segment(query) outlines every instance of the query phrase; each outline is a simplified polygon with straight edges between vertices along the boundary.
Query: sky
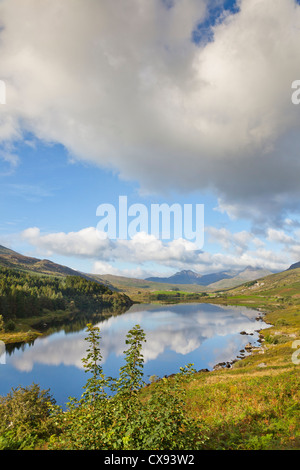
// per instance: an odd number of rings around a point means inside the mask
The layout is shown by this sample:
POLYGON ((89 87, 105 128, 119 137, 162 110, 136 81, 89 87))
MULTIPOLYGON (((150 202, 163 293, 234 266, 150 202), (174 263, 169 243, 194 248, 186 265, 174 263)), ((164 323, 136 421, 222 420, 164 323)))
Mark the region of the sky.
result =
POLYGON ((292 102, 293 82, 300 79, 300 2, 293 0, 112 0, 0 0, 0 81, 5 84, 5 102, 0 105, 0 244, 26 255, 45 258, 81 271, 144 278, 155 275, 170 275, 182 269, 190 269, 201 274, 226 270, 241 270, 250 265, 280 272, 300 260, 300 106, 292 102), (127 196, 128 205, 141 204, 150 212, 154 204, 204 206, 204 243, 201 247, 184 234, 166 239, 141 228, 126 239, 99 236, 97 208, 103 204, 109 204, 119 211, 119 196, 127 196))

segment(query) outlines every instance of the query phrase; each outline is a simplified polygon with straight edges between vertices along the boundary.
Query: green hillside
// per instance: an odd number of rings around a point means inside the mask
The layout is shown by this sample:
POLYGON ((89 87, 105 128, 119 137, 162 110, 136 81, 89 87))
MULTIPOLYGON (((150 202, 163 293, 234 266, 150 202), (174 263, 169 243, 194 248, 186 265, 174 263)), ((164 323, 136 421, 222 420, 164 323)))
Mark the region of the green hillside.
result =
POLYGON ((6 342, 16 342, 34 339, 38 331, 44 330, 54 324, 71 321, 83 315, 88 319, 92 316, 106 312, 125 310, 132 305, 131 299, 123 293, 114 292, 106 286, 79 276, 68 275, 58 277, 27 272, 0 266, 0 340, 6 342))
POLYGON ((36 258, 23 255, 5 247, 0 244, 0 266, 1 266, 27 272, 44 274, 49 275, 61 276, 72 275, 82 275, 82 274, 68 267, 57 264, 45 259, 43 260, 36 258))
POLYGON ((300 267, 295 269, 291 269, 278 273, 269 275, 253 281, 247 282, 240 286, 230 290, 229 292, 234 295, 246 295, 250 294, 253 296, 269 295, 279 300, 290 297, 296 298, 300 297, 300 267))

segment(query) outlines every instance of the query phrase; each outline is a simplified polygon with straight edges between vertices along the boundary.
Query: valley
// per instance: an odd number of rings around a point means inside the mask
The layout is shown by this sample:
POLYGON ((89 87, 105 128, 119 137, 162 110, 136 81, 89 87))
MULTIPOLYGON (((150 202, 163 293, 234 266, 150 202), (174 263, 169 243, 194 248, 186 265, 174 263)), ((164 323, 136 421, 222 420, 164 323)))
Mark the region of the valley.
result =
MULTIPOLYGON (((244 282, 236 287, 219 290, 195 284, 170 284, 163 282, 131 279, 107 275, 99 276, 77 273, 67 274, 66 268, 47 262, 33 261, 8 252, 2 247, 0 257, 2 288, 2 309, 5 286, 15 278, 19 279, 20 292, 24 291, 25 282, 30 292, 31 283, 46 283, 53 302, 56 295, 64 297, 62 288, 73 282, 74 291, 68 293, 74 296, 78 287, 87 289, 87 294, 80 298, 84 305, 98 290, 102 291, 101 296, 95 296, 94 301, 103 301, 103 295, 110 296, 112 301, 116 295, 124 302, 124 311, 133 303, 167 304, 194 302, 220 305, 226 308, 230 306, 249 307, 256 310, 265 323, 269 324, 269 328, 259 330, 260 345, 249 349, 251 353, 230 364, 221 364, 209 372, 205 370, 196 372, 183 386, 186 398, 185 411, 190 418, 198 422, 206 438, 203 448, 208 450, 225 449, 240 449, 251 450, 268 449, 295 450, 300 448, 300 398, 299 394, 300 376, 299 364, 300 326, 300 269, 297 262, 284 272, 270 274, 244 282), (60 286, 60 290, 54 291, 53 286, 60 286)), ((33 318, 19 318, 15 315, 13 321, 22 326, 14 331, 1 331, 0 337, 7 345, 34 340, 38 335, 46 333, 33 328, 33 318)), ((50 316, 52 321, 73 316, 69 298, 65 298, 67 305, 65 311, 44 311, 34 318, 35 324, 38 320, 47 322, 46 315, 50 316)), ((142 390, 140 400, 147 400, 154 384, 142 390)), ((106 313, 108 318, 113 314, 114 302, 106 313)), ((51 442, 43 441, 37 447, 47 448, 51 442)), ((90 321, 90 317, 86 316, 85 321, 90 321)))

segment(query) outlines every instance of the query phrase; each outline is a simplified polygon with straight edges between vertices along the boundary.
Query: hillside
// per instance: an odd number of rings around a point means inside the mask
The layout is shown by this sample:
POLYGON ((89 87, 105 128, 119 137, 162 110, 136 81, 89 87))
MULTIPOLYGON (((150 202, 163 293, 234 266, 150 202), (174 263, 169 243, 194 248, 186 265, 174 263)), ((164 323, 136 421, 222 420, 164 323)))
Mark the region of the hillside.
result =
POLYGON ((59 276, 73 275, 77 275, 81 276, 83 274, 68 267, 57 264, 45 259, 43 260, 36 258, 23 255, 5 247, 0 244, 0 265, 4 267, 10 268, 17 269, 21 271, 29 271, 34 273, 38 273, 59 276))
POLYGON ((256 280, 268 275, 273 274, 269 271, 261 268, 256 268, 248 267, 236 275, 230 278, 223 279, 217 282, 212 283, 209 287, 212 289, 217 290, 232 288, 236 287, 244 283, 244 282, 256 280))
POLYGON ((78 276, 104 285, 113 290, 117 290, 117 288, 110 284, 108 280, 104 279, 100 276, 74 270, 66 266, 58 264, 46 259, 40 259, 23 255, 1 245, 0 246, 0 266, 31 274, 39 274, 58 277, 73 276, 78 276))
POLYGON ((243 294, 241 295, 249 294, 258 296, 263 295, 273 296, 279 299, 284 296, 285 298, 289 296, 293 298, 300 298, 300 268, 289 269, 288 270, 278 273, 265 276, 259 279, 247 282, 235 288, 230 290, 230 294, 236 295, 243 294))
POLYGON ((139 290, 145 291, 176 290, 199 293, 232 288, 242 284, 246 281, 250 281, 257 279, 272 273, 270 271, 259 268, 248 267, 241 271, 223 271, 201 275, 191 270, 182 270, 169 277, 152 277, 145 279, 130 278, 106 274, 98 274, 84 273, 56 263, 46 259, 40 259, 23 255, 5 247, 0 245, 0 266, 16 269, 23 272, 36 273, 46 275, 53 275, 59 277, 64 276, 75 275, 105 285, 111 289, 111 290, 135 294, 139 290))
POLYGON ((47 260, 42 260, 25 256, 0 245, 0 326, 4 320, 4 329, 0 327, 0 339, 6 343, 29 341, 33 340, 43 325, 43 330, 53 325, 77 321, 85 315, 86 320, 92 316, 124 311, 132 305, 132 300, 124 293, 116 292, 100 280, 47 260))

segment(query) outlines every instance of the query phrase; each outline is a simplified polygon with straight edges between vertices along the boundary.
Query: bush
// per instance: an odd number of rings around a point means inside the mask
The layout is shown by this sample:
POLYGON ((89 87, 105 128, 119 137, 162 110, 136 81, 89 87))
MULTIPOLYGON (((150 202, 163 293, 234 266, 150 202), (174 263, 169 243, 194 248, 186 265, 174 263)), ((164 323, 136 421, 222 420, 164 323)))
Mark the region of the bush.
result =
POLYGON ((5 325, 5 330, 6 332, 10 332, 15 331, 16 327, 16 326, 13 320, 9 320, 5 325))
POLYGON ((184 400, 185 396, 183 382, 189 380, 194 370, 189 366, 183 369, 171 379, 162 379, 150 385, 145 397, 145 392, 142 372, 143 366, 142 344, 145 340, 145 334, 138 324, 128 333, 126 343, 130 346, 125 353, 125 365, 121 367, 119 379, 106 378, 100 365, 101 355, 98 343, 99 338, 99 328, 88 325, 89 336, 86 338, 90 343, 87 357, 83 360, 86 371, 92 374, 85 387, 85 391, 80 401, 71 398, 67 413, 58 413, 55 417, 55 421, 59 423, 61 433, 57 438, 51 440, 50 449, 90 450, 151 450, 200 449, 205 439, 202 434, 199 424, 196 420, 187 417, 184 400), (107 395, 106 390, 107 386, 111 390, 111 394, 107 395))
POLYGON ((48 390, 40 390, 38 385, 34 384, 27 388, 20 387, 14 389, 4 397, 0 397, 0 450, 11 449, 32 449, 39 440, 48 438, 54 430, 52 421, 50 418, 50 408, 55 404, 55 400, 49 395, 48 390))

